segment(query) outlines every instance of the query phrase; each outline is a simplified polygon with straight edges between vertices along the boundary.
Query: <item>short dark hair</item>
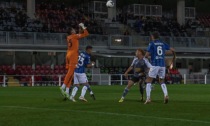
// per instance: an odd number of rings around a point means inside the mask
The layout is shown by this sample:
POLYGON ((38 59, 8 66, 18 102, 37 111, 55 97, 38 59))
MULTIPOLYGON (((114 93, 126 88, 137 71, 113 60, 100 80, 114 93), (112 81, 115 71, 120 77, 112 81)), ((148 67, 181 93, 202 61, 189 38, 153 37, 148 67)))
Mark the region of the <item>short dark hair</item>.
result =
POLYGON ((67 34, 69 35, 73 34, 71 33, 74 28, 75 27, 69 27, 67 30, 67 34))
POLYGON ((94 48, 91 46, 86 46, 86 50, 94 48))
POLYGON ((159 39, 160 37, 159 32, 156 31, 152 33, 152 35, 154 38, 155 39, 159 39))
POLYGON ((71 33, 72 27, 69 27, 67 30, 67 34, 70 35, 71 33))

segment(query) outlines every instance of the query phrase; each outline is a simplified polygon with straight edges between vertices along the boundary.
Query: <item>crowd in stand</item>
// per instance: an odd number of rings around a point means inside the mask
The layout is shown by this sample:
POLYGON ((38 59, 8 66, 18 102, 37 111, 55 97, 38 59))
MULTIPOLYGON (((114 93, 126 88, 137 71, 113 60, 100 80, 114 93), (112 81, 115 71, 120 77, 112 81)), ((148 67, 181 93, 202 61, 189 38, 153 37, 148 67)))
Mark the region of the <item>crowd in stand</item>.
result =
POLYGON ((0 31, 9 31, 26 32, 41 32, 43 27, 43 24, 39 21, 35 19, 32 19, 28 18, 28 17, 23 6, 24 5, 19 6, 15 6, 11 5, 12 6, 0 6, 0 31))
MULTIPOLYGON (((29 32, 41 32, 62 33, 66 33, 67 29, 72 26, 73 27, 78 27, 79 22, 83 22, 87 26, 90 33, 93 34, 104 34, 103 29, 98 21, 94 19, 90 18, 89 14, 87 14, 84 10, 69 6, 64 3, 60 3, 52 2, 51 3, 43 2, 36 4, 36 12, 33 19, 29 18, 26 13, 26 8, 23 4, 15 3, 3 2, 5 3, 0 3, 0 31, 6 31, 29 32)), ((127 20, 131 19, 136 21, 135 22, 132 27, 135 31, 141 35, 145 36, 149 36, 151 32, 155 31, 159 31, 160 35, 163 36, 186 37, 197 36, 206 36, 205 32, 196 32, 196 28, 210 27, 210 16, 201 16, 195 19, 190 19, 186 20, 186 25, 182 26, 178 24, 176 19, 163 16, 161 17, 147 17, 141 16, 141 17, 123 14, 121 13, 117 16, 116 21, 120 21, 122 23, 127 24, 127 20)), ((128 30, 127 32, 126 30, 125 35, 130 35, 128 30)))
POLYGON ((96 20, 92 19, 81 9, 79 9, 72 7, 67 6, 63 3, 60 4, 54 3, 51 4, 43 2, 41 4, 37 4, 36 7, 36 18, 40 20, 45 24, 48 25, 50 32, 66 32, 67 28, 70 27, 75 27, 77 28, 79 23, 82 22, 87 26, 90 33, 95 34, 103 34, 102 29, 96 20))
MULTIPOLYGON (((143 17, 136 17, 133 27, 137 33, 139 33, 143 35, 147 35, 147 36, 151 33, 149 32, 157 31, 159 32, 161 36, 165 36, 180 37, 189 37, 198 36, 196 33, 196 29, 199 28, 201 28, 208 27, 208 26, 201 23, 200 18, 198 19, 190 19, 186 20, 186 25, 180 25, 178 24, 176 19, 174 18, 167 18, 163 16, 161 17, 145 17, 141 16, 143 17)), ((204 36, 206 34, 200 34, 200 36, 204 36)), ((210 23, 210 20, 209 21, 210 23)))
POLYGON ((32 19, 27 16, 25 7, 21 4, 17 4, 13 5, 14 4, 5 3, 1 3, 0 10, 0 31, 7 31, 28 32, 41 32, 62 33, 66 33, 66 32, 69 27, 73 27, 78 28, 78 24, 82 22, 86 25, 89 29, 88 29, 91 34, 103 34, 103 31, 99 24, 96 20, 92 19, 87 15, 80 9, 78 9, 71 7, 67 7, 63 2, 62 4, 54 3, 51 4, 43 2, 40 4, 36 4, 36 10, 35 17, 36 18, 32 19))

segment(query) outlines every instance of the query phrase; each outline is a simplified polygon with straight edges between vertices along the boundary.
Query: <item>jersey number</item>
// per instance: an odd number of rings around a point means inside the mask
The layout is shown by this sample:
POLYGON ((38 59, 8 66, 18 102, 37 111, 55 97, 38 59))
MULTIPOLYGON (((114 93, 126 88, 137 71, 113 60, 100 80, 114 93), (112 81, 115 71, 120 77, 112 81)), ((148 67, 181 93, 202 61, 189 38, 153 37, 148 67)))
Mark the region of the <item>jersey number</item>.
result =
POLYGON ((72 42, 71 38, 68 42, 68 45, 71 49, 72 45, 72 42))
POLYGON ((157 46, 157 53, 159 56, 163 55, 163 53, 162 46, 157 46))
POLYGON ((84 62, 84 57, 80 56, 79 56, 78 60, 78 64, 79 66, 83 66, 84 62))

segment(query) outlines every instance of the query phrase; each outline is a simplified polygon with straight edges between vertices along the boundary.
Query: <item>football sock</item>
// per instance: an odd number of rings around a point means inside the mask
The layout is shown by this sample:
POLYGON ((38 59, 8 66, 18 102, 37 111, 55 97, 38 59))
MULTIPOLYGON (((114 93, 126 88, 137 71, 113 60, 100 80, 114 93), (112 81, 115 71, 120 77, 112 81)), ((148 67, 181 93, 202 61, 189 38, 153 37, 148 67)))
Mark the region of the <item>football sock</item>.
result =
POLYGON ((88 86, 83 86, 81 94, 82 97, 84 97, 88 88, 86 87, 88 86))
POLYGON ((64 84, 62 84, 61 88, 64 90, 66 87, 66 85, 64 84))
POLYGON ((164 96, 168 96, 168 93, 167 88, 165 83, 162 83, 161 86, 162 90, 164 94, 164 96))
POLYGON ((139 90, 142 97, 143 97, 144 92, 143 83, 140 83, 139 86, 139 90))
POLYGON ((73 88, 73 86, 70 86, 69 93, 71 93, 73 88))
POLYGON ((91 90, 90 85, 85 85, 87 86, 87 90, 90 92, 91 96, 93 93, 92 88, 91 90))
POLYGON ((75 97, 76 94, 79 88, 80 87, 75 86, 73 89, 71 96, 74 97, 75 97))
POLYGON ((124 90, 122 97, 122 98, 126 98, 125 97, 129 91, 129 89, 127 89, 127 86, 124 90))
POLYGON ((70 88, 66 87, 66 93, 69 94, 69 89, 70 88))
POLYGON ((94 94, 91 90, 90 95, 94 94))
POLYGON ((147 83, 146 88, 147 100, 150 100, 151 88, 151 83, 147 83))

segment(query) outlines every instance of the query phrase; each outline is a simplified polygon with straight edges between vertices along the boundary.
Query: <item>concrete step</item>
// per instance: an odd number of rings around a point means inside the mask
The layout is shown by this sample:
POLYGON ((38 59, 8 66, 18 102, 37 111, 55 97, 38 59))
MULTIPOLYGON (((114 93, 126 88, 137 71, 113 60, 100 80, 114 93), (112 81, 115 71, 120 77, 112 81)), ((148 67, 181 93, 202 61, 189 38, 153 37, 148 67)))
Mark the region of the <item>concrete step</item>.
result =
POLYGON ((16 79, 13 78, 15 77, 8 77, 8 86, 12 86, 10 87, 16 86, 20 86, 20 84, 18 80, 16 79))

